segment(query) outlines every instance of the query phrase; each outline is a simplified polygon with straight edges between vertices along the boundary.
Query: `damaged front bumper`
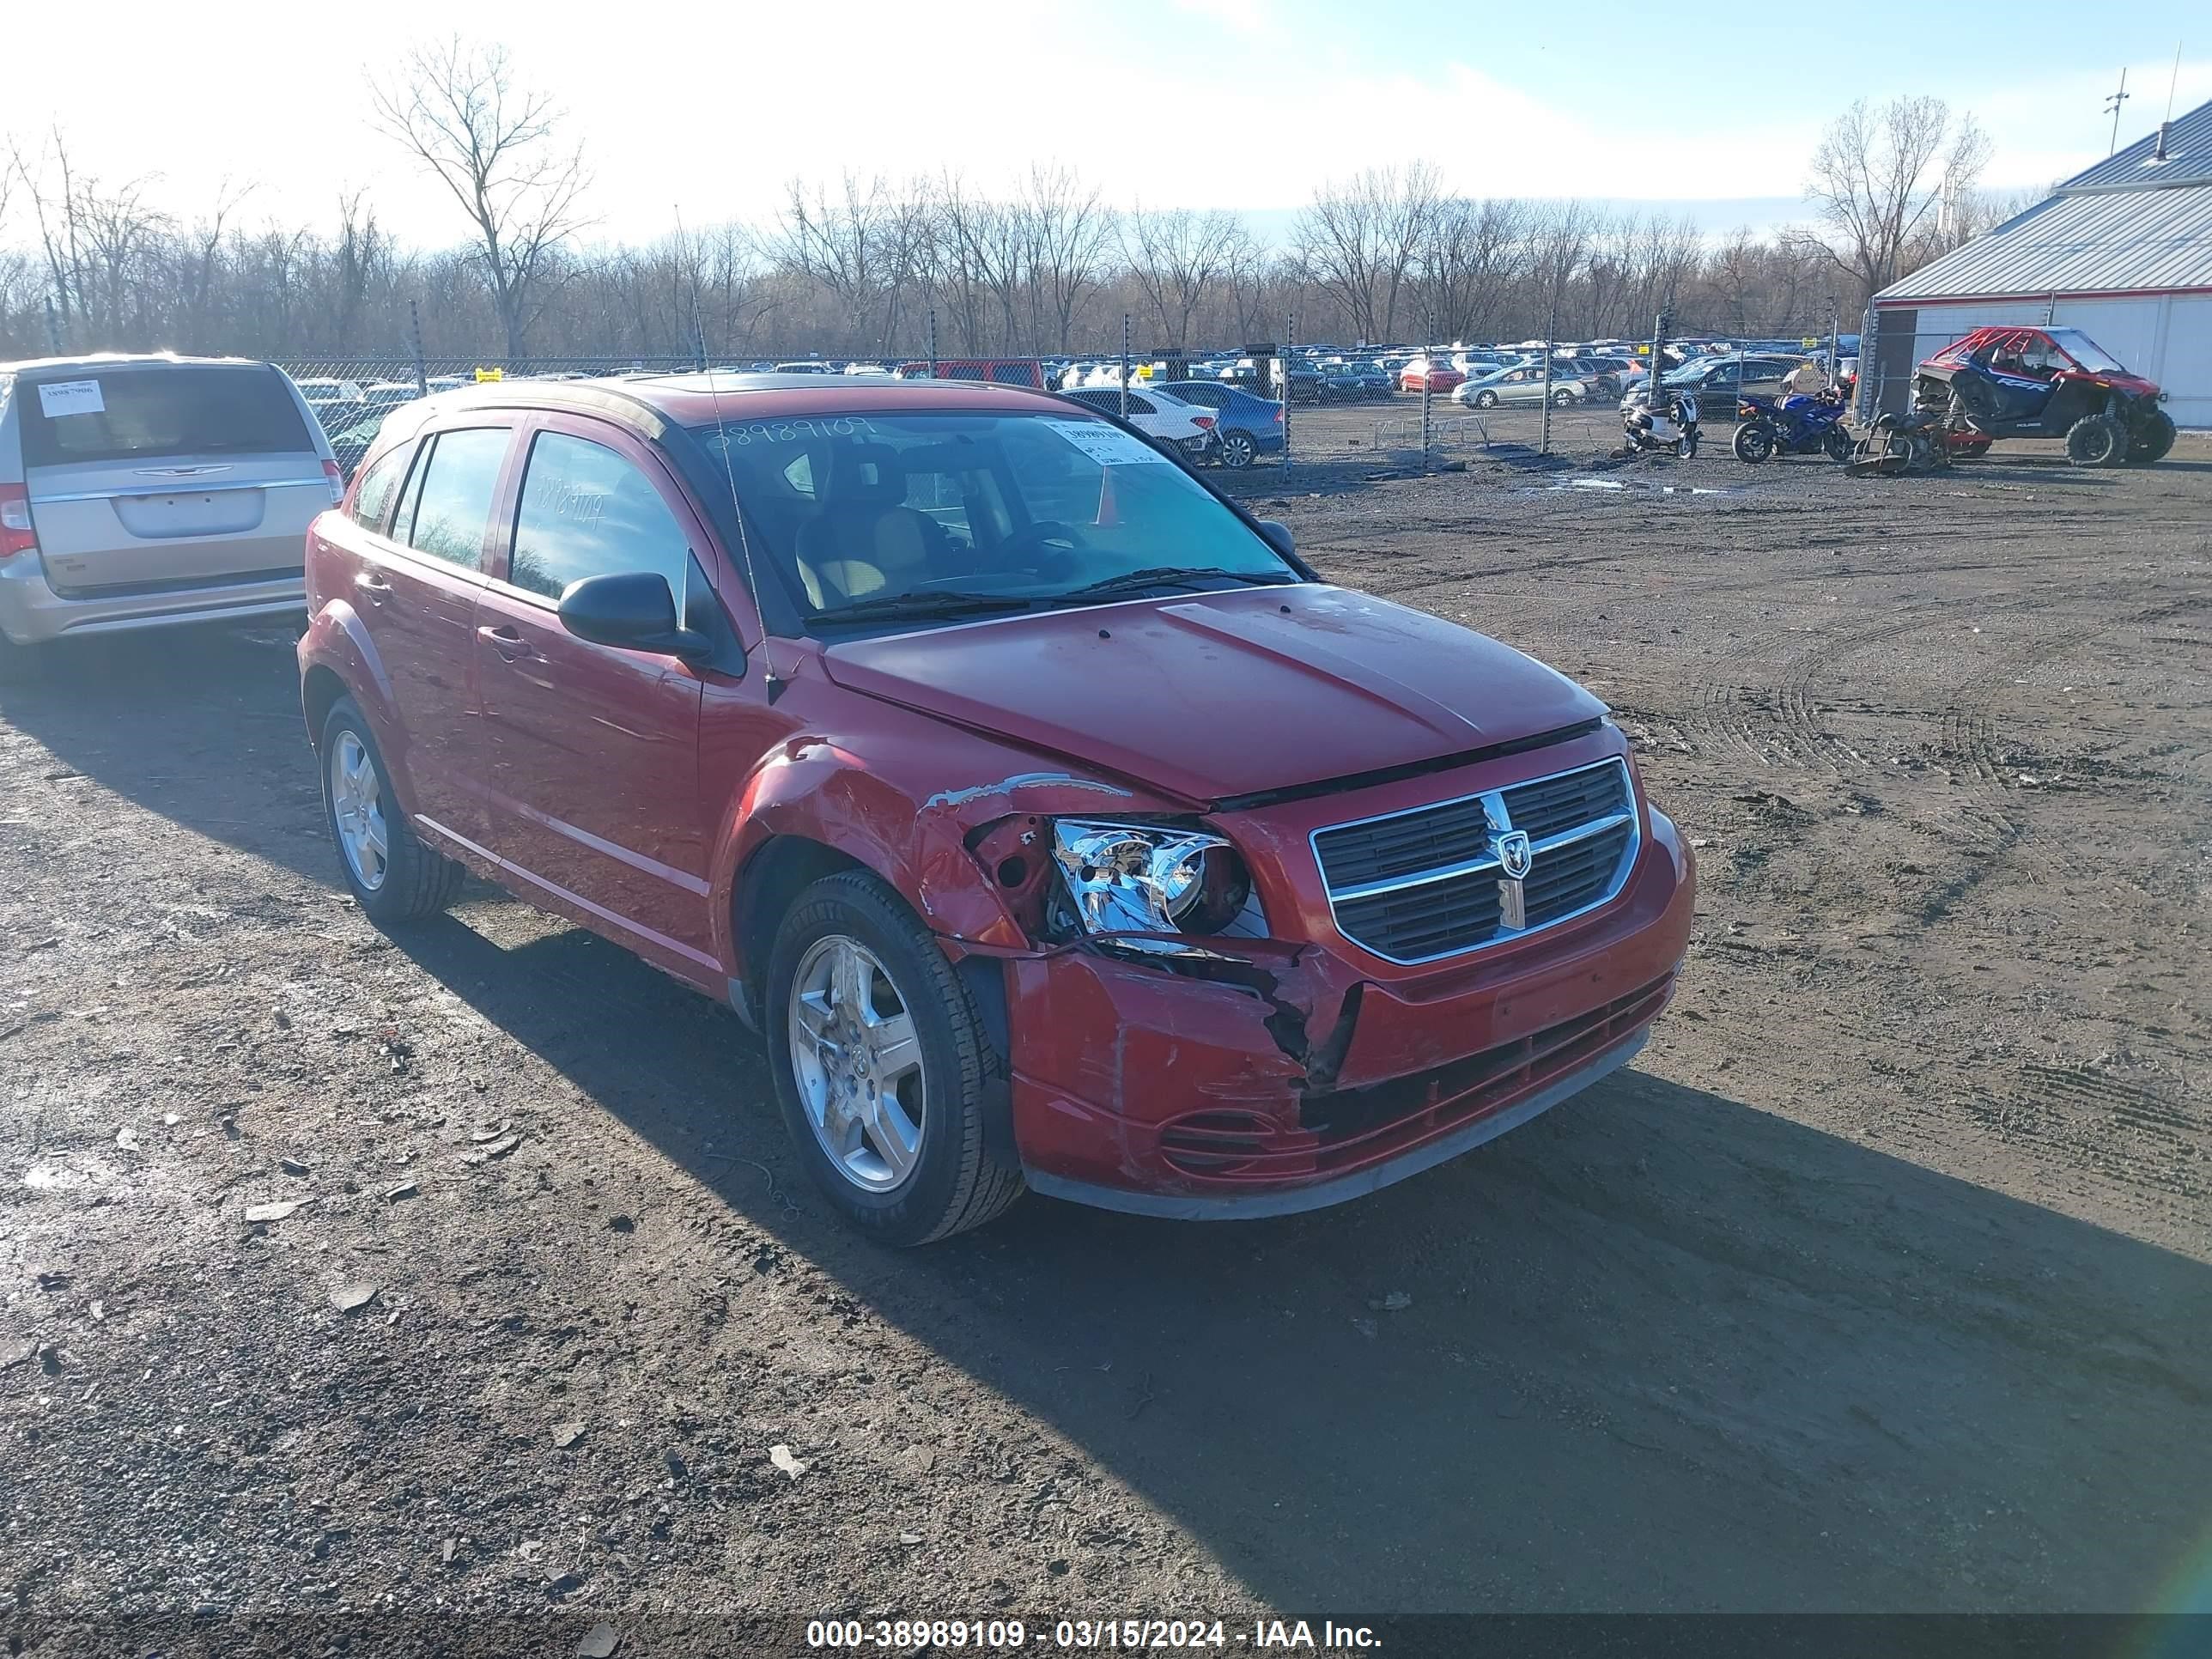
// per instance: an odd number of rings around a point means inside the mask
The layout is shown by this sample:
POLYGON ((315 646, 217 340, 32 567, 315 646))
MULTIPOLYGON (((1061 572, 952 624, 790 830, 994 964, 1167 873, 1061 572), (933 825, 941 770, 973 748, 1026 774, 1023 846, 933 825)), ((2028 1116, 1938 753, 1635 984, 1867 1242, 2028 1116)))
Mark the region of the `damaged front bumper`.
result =
POLYGON ((1048 1194, 1139 1213, 1196 1218, 1284 1214, 1346 1200, 1434 1166, 1566 1099, 1632 1059, 1672 993, 1690 930, 1695 879, 1689 854, 1668 820, 1650 812, 1649 837, 1625 886, 1601 910, 1513 947, 1417 971, 1377 974, 1351 950, 1273 940, 1215 939, 1209 955, 1147 959, 1097 945, 1006 961, 1014 1133, 1030 1184, 1048 1194))

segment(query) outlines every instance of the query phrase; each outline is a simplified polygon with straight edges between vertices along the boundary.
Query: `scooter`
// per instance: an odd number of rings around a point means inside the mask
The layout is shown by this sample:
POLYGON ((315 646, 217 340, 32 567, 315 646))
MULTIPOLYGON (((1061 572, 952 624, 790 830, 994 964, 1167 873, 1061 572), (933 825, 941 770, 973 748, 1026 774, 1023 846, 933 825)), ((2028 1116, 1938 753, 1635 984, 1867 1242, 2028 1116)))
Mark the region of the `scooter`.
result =
POLYGON ((1656 414, 1650 407, 1648 392, 1637 394, 1622 415, 1626 441, 1621 455, 1663 453, 1680 456, 1685 433, 1670 402, 1656 414))
POLYGON ((1778 399, 1744 393, 1739 400, 1737 411, 1740 422, 1731 447, 1738 459, 1756 465, 1777 455, 1806 455, 1820 453, 1837 461, 1849 460, 1855 443, 1844 418, 1844 404, 1837 398, 1792 395, 1778 399))

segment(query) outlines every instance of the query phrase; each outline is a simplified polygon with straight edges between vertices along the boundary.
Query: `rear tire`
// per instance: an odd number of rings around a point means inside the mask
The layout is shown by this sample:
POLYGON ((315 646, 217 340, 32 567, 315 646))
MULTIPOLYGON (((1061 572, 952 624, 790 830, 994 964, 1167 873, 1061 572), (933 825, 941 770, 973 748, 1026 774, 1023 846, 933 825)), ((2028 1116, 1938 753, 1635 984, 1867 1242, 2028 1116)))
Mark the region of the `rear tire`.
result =
MULTIPOLYGON (((899 896, 871 872, 848 871, 819 879, 799 894, 779 924, 770 949, 764 1024, 777 1095, 792 1140, 819 1190, 853 1225, 882 1243, 910 1247, 939 1240, 994 1219, 1024 1191, 1021 1169, 988 1145, 987 1102, 1002 1081, 1002 1066, 969 991, 934 939, 899 896), (801 1054, 793 1030, 839 1012, 840 997, 802 985, 799 971, 834 940, 836 951, 855 945, 868 965, 868 1008, 878 1018, 903 1017, 919 1052, 920 1094, 904 1096, 912 1167, 886 1182, 892 1161, 871 1152, 871 1134, 841 1164, 824 1141, 846 1142, 846 1133, 828 1127, 835 1098, 840 1122, 876 1093, 880 1069, 871 1059, 856 1091, 836 1091, 818 1055, 801 1054)), ((840 1052, 866 1053, 871 1046, 863 1030, 860 1042, 837 1039, 840 1052)))
POLYGON ((2162 410, 2155 410, 2136 433, 2129 447, 2127 459, 2130 464, 2146 465, 2156 462, 2170 452, 2177 434, 2176 423, 2162 410))
POLYGON ((1252 465, 1257 455, 1257 442, 1250 434, 1240 429, 1231 429, 1221 435, 1218 445, 1218 458, 1221 465, 1231 470, 1243 470, 1252 465))
POLYGON ((448 908, 466 874, 463 866, 430 848, 417 838, 398 805, 387 770, 365 717, 350 696, 341 696, 329 712, 318 750, 326 817, 346 885, 364 915, 380 929, 418 921, 448 908), (374 782, 374 806, 368 805, 367 792, 358 790, 343 802, 333 778, 344 756, 365 762, 374 782), (371 814, 383 843, 380 868, 359 851, 349 851, 348 835, 359 833, 340 826, 342 808, 351 823, 366 823, 371 814))
POLYGON ((2123 464, 2127 459, 2128 435, 2118 422, 2104 414, 2094 414, 2081 417, 2066 432, 2065 448, 2070 464, 2079 466, 2111 466, 2123 464))
POLYGON ((1753 421, 1740 425, 1734 434, 1731 447, 1738 460, 1753 464, 1764 463, 1775 453, 1776 442, 1774 432, 1761 422, 1753 421))

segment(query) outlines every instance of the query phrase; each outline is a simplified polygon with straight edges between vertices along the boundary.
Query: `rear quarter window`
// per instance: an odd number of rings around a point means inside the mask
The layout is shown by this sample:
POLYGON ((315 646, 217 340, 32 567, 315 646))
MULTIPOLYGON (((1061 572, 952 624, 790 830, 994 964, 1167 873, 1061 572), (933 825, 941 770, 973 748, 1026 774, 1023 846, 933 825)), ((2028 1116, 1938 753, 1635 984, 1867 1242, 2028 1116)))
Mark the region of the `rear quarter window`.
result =
POLYGON ((414 450, 412 445, 404 445, 386 453, 370 467, 356 485, 348 515, 367 528, 381 531, 392 500, 414 450))
POLYGON ((180 365, 84 370, 18 385, 24 462, 28 466, 63 465, 184 455, 315 452, 315 446, 289 386, 274 368, 180 365), (41 398, 42 385, 52 394, 41 398))

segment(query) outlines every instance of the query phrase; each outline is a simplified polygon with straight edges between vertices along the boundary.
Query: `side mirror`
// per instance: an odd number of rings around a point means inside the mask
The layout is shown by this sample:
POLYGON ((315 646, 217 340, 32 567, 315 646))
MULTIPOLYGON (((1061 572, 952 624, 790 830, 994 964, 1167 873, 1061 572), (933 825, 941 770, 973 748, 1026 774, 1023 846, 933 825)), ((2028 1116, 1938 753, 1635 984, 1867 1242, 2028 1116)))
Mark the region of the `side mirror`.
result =
POLYGON ((1295 557, 1295 547, 1293 532, 1288 526, 1279 521, 1261 520, 1257 526, 1262 536, 1273 549, 1286 558, 1295 557))
POLYGON ((621 572, 583 579, 570 584, 563 592, 556 613, 566 629, 580 639, 618 648, 657 652, 688 658, 707 655, 712 645, 703 634, 678 626, 673 594, 665 576, 648 572, 621 572))

